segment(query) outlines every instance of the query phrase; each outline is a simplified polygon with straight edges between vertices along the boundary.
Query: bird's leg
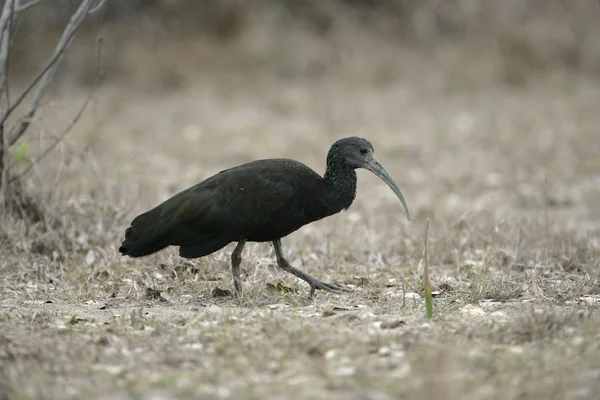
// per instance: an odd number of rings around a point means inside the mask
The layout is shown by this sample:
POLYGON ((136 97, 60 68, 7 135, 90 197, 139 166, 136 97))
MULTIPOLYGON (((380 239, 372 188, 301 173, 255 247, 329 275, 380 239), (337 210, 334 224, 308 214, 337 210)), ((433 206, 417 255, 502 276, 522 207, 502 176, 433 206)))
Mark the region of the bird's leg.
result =
POLYGON ((282 251, 280 239, 273 241, 273 245, 275 250, 278 266, 284 270, 307 282, 311 288, 309 298, 313 298, 316 289, 320 289, 329 292, 335 293, 348 292, 349 290, 337 285, 326 283, 292 266, 285 258, 282 251))
POLYGON ((232 253, 231 258, 232 271, 235 289, 238 297, 241 298, 243 293, 242 287, 242 283, 240 271, 240 267, 242 260, 241 254, 246 243, 246 239, 241 239, 232 253))

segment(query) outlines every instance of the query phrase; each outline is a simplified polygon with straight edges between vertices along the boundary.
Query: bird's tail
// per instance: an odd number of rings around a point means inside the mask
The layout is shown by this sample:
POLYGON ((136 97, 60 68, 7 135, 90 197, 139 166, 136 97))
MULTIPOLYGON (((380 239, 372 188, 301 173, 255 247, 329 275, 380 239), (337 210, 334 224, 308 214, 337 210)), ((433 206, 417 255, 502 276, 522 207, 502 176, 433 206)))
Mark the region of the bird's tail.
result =
POLYGON ((170 244, 165 234, 161 234, 161 230, 156 227, 152 222, 153 218, 146 213, 135 218, 132 222, 130 227, 125 230, 125 239, 120 246, 119 251, 122 255, 126 255, 132 257, 142 257, 156 252, 165 248, 170 244))

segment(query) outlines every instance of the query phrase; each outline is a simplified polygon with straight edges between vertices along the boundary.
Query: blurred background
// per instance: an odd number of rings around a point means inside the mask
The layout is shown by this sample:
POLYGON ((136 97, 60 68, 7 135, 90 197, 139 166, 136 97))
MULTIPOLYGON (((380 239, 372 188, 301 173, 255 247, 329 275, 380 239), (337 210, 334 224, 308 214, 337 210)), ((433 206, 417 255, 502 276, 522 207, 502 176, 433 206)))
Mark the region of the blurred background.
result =
MULTIPOLYGON (((107 2, 105 9, 91 17, 80 32, 26 140, 32 158, 68 125, 101 70, 101 81, 83 118, 51 157, 36 166, 31 185, 43 192, 55 192, 106 200, 116 208, 140 211, 226 167, 258 158, 287 157, 301 160, 322 174, 328 147, 339 137, 359 135, 371 139, 379 156, 404 191, 417 225, 427 216, 451 223, 468 213, 493 213, 496 219, 540 214, 544 204, 556 208, 560 225, 582 228, 599 216, 597 202, 600 162, 598 105, 600 101, 600 3, 590 0, 328 0, 279 1, 275 0, 124 0, 107 2), (101 38, 101 58, 96 58, 101 38)), ((23 84, 43 66, 78 2, 71 0, 45 1, 24 13, 12 60, 13 83, 23 84)), ((390 209, 402 220, 402 211, 390 192, 372 176, 360 173, 358 208, 377 219, 390 209)))

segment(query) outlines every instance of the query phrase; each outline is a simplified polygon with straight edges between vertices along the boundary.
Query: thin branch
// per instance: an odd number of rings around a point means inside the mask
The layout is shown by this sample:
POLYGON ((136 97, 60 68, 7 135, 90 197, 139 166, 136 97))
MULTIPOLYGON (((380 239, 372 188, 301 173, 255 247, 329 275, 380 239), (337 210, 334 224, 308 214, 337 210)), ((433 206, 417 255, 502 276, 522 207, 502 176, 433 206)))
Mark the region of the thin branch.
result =
POLYGON ((15 134, 13 133, 16 132, 19 127, 21 123, 28 119, 30 119, 23 116, 17 120, 17 121, 7 133, 6 137, 9 137, 15 134))
POLYGON ((83 0, 76 12, 72 16, 57 45, 53 56, 44 68, 33 80, 18 98, 15 103, 8 108, 0 123, 3 124, 32 89, 39 83, 34 97, 17 130, 14 134, 7 138, 7 145, 12 145, 23 135, 29 126, 34 115, 48 87, 51 82, 60 60, 70 45, 79 27, 84 20, 92 6, 94 0, 83 0))
POLYGON ((62 142, 67 135, 78 121, 87 107, 88 104, 93 94, 93 91, 90 91, 86 97, 82 105, 75 116, 60 136, 58 136, 52 144, 47 148, 34 160, 28 165, 26 169, 22 171, 19 175, 13 176, 10 181, 14 182, 18 180, 31 171, 32 168, 36 165, 43 159, 61 142, 62 142))
POLYGON ((26 10, 31 7, 32 7, 41 2, 41 0, 32 0, 29 2, 22 5, 21 5, 19 0, 17 0, 17 3, 16 12, 21 12, 26 10))
MULTIPOLYGON (((7 0, 4 5, 0 19, 0 97, 6 84, 6 88, 7 108, 8 106, 8 60, 11 29, 15 6, 14 0, 7 0)), ((3 122, 0 126, 0 209, 4 207, 5 202, 8 173, 8 167, 6 161, 6 153, 7 145, 5 131, 5 125, 3 122)))
POLYGON ((6 197, 5 195, 6 191, 8 173, 8 169, 5 164, 5 155, 4 153, 6 148, 5 143, 4 126, 0 124, 0 210, 2 210, 4 206, 6 197))
MULTIPOLYGON (((13 10, 9 16, 8 25, 6 26, 0 41, 0 58, 3 70, 0 79, 0 96, 4 96, 5 104, 7 108, 10 104, 10 87, 9 82, 10 58, 9 54, 15 34, 16 30, 14 18, 16 14, 14 10, 15 5, 13 3, 13 10)), ((5 139, 7 137, 5 133, 5 139)))
MULTIPOLYGON (((65 46, 61 46, 59 41, 56 52, 39 74, 34 78, 13 104, 9 106, 5 114, 0 121, 0 124, 5 123, 8 118, 20 104, 38 82, 47 76, 46 74, 54 67, 56 63, 66 50, 65 46)), ((23 118, 21 125, 28 125, 35 110, 35 108, 33 113, 30 112, 36 100, 41 101, 42 94, 40 89, 44 86, 41 85, 36 94, 36 98, 30 107, 30 109, 23 118), (31 113, 31 116, 28 115, 31 113)), ((74 30, 66 40, 67 42, 71 40, 75 33, 74 30)), ((9 142, 9 145, 13 144, 14 142, 9 142)), ((48 80, 48 84, 50 79, 43 79, 48 80)), ((13 141, 15 141, 19 138, 18 137, 13 141)), ((17 136, 21 135, 13 135, 17 136)))
POLYGON ((103 6, 106 1, 107 0, 99 0, 98 4, 90 10, 88 11, 88 15, 90 15, 94 13, 99 10, 103 6))
POLYGON ((2 78, 5 78, 0 86, 0 93, 4 94, 5 107, 7 107, 11 104, 10 97, 10 92, 9 71, 11 62, 10 61, 10 48, 11 50, 21 22, 21 18, 17 18, 20 0, 16 0, 13 4, 13 11, 11 15, 10 14, 8 29, 5 31, 10 35, 6 43, 6 47, 3 49, 2 60, 6 60, 6 62, 3 61, 2 64, 5 69, 2 78))
POLYGON ((7 83, 7 71, 10 37, 10 27, 12 18, 14 11, 14 0, 7 0, 4 5, 0 19, 0 89, 7 83))
POLYGON ((79 120, 87 107, 97 87, 101 77, 100 62, 103 40, 101 37, 98 42, 98 47, 96 63, 96 78, 89 92, 80 108, 75 116, 59 137, 34 160, 27 167, 27 168, 18 175, 11 178, 11 183, 17 181, 29 172, 37 164, 43 159, 61 142, 62 142, 67 135, 79 120))

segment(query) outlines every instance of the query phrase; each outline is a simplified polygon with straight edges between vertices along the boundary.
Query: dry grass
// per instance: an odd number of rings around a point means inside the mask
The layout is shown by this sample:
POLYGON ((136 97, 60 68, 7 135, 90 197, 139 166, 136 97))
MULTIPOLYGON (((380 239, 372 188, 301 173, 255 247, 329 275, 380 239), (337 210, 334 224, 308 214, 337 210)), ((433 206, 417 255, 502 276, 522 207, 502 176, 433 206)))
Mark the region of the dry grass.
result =
MULTIPOLYGON (((337 36, 324 44, 293 29, 275 40, 263 36, 265 49, 251 47, 251 39, 224 50, 193 39, 150 52, 147 47, 123 43, 135 78, 106 81, 77 130, 52 158, 36 167, 29 184, 47 206, 47 218, 30 226, 11 216, 2 216, 0 230, 2 295, 0 314, 0 397, 10 399, 314 398, 343 399, 594 399, 600 388, 600 204, 599 84, 595 78, 565 69, 541 75, 521 88, 493 78, 460 57, 426 53, 395 46, 375 35, 337 36), (291 263, 323 279, 355 286, 356 292, 346 295, 319 294, 310 302, 306 285, 277 270, 271 248, 264 244, 247 245, 242 266, 246 298, 213 297, 214 289, 233 290, 228 258, 233 247, 194 262, 182 261, 172 249, 139 261, 122 258, 116 252, 130 218, 168 196, 228 166, 257 158, 281 156, 299 159, 322 173, 326 151, 335 138, 353 135, 366 136, 407 197, 414 221, 407 224, 400 204, 382 183, 366 172, 359 172, 359 195, 349 211, 305 227, 282 241, 291 263), (422 254, 424 222, 431 220, 429 243, 430 277, 434 294, 434 320, 426 321, 423 299, 422 254), (161 84, 159 71, 168 71, 180 64, 176 87, 161 84), (219 60, 207 65, 197 61, 209 53, 219 60)), ((38 151, 64 126, 86 92, 71 84, 59 89, 38 120, 30 152, 38 151)))

